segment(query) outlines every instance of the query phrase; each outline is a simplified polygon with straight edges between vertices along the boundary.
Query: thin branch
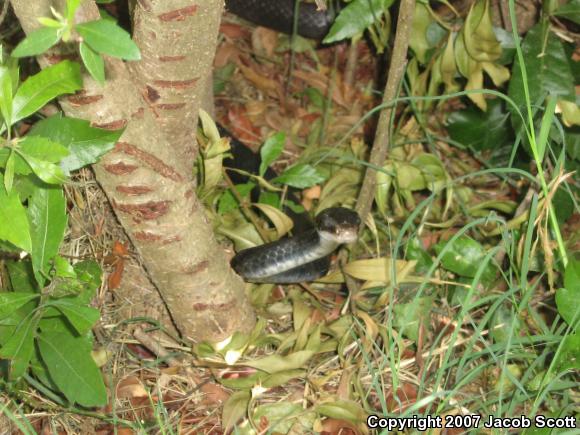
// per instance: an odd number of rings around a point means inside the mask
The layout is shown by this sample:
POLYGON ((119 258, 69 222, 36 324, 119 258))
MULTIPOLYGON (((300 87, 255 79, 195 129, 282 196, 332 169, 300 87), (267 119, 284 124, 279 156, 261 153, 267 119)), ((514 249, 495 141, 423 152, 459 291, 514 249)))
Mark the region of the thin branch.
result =
MULTIPOLYGON (((367 169, 363 183, 357 202, 356 209, 362 221, 365 222, 373 202, 376 185, 376 170, 371 167, 380 167, 384 164, 389 148, 389 123, 395 106, 385 108, 381 111, 374 142, 372 147, 369 161, 370 165, 367 169)), ((382 103, 386 104, 395 99, 401 81, 405 70, 410 31, 415 7, 415 0, 405 0, 400 2, 400 6, 393 52, 391 59, 387 82, 384 91, 382 103)))

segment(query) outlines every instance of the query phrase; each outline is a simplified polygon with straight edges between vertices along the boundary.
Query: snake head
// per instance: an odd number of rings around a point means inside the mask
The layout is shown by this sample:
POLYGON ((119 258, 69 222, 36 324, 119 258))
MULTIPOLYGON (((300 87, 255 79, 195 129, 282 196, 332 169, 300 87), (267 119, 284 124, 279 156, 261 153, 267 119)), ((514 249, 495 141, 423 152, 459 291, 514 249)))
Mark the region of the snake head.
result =
POLYGON ((355 211, 342 207, 334 207, 323 210, 316 218, 318 233, 323 237, 334 241, 337 243, 351 243, 357 240, 358 236, 358 229, 361 221, 359 216, 355 211))

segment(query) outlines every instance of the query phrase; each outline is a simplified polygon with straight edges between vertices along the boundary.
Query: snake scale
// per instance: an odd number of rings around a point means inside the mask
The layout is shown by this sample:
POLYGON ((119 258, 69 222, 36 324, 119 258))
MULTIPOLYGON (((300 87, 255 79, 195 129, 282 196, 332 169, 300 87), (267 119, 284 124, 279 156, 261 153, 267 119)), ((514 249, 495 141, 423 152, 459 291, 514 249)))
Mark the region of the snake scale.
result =
MULTIPOLYGON (((295 0, 226 0, 226 9, 231 12, 247 20, 259 25, 271 28, 284 33, 291 34, 293 29, 294 17, 295 0)), ((317 11, 316 4, 300 2, 298 16, 298 34, 304 37, 315 39, 322 39, 328 32, 335 16, 334 12, 331 7, 325 11, 317 11)))

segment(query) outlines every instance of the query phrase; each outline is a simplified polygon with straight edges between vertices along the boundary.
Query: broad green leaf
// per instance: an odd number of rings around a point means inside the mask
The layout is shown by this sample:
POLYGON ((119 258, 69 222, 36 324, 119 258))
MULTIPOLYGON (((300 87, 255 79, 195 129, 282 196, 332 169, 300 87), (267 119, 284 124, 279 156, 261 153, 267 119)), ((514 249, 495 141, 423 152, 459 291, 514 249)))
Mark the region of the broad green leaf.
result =
POLYGON ((322 415, 336 419, 350 421, 354 423, 360 423, 366 419, 367 414, 358 403, 352 401, 340 400, 336 400, 334 401, 320 404, 315 407, 315 411, 322 415))
POLYGON ((10 279, 11 287, 14 292, 30 293, 37 292, 38 288, 33 273, 31 262, 27 260, 23 261, 10 260, 6 260, 5 264, 6 264, 10 279))
POLYGON ((297 164, 285 170, 283 174, 275 178, 272 182, 284 184, 300 189, 309 187, 323 182, 325 178, 318 169, 308 164, 297 164))
POLYGON ((49 162, 35 158, 24 153, 18 152, 19 156, 25 161, 37 177, 48 184, 63 184, 66 180, 65 174, 59 166, 49 162))
POLYGON ((513 327, 513 337, 518 336, 521 328, 521 323, 518 316, 514 312, 514 311, 503 305, 500 305, 493 314, 490 323, 490 333, 495 342, 500 343, 504 343, 508 341, 513 327))
MULTIPOLYGON (((564 338, 564 342, 556 364, 559 370, 564 370, 571 369, 576 370, 580 369, 580 335, 577 331, 576 333, 569 335, 564 338)), ((576 303, 577 306, 577 300, 576 303)))
MULTIPOLYGON (((32 300, 41 297, 38 293, 27 292, 17 291, 12 292, 0 292, 0 320, 11 314, 19 308, 27 303, 32 300)), ((12 275, 11 278, 12 281, 12 275)))
POLYGON ((0 112, 7 128, 12 124, 13 93, 15 89, 13 85, 11 72, 9 65, 0 65, 0 112))
POLYGON ((91 47, 95 52, 127 60, 138 60, 141 58, 139 50, 137 46, 132 40, 129 34, 119 26, 109 20, 98 20, 80 24, 76 26, 77 32, 83 37, 83 41, 91 47))
POLYGON ((247 361, 243 364, 270 373, 288 370, 298 369, 302 368, 307 361, 314 355, 314 352, 304 350, 285 355, 272 355, 256 360, 247 361))
MULTIPOLYGON (((218 204, 218 214, 222 215, 236 209, 240 207, 236 198, 229 190, 223 192, 219 199, 218 204)), ((256 186, 256 184, 251 182, 240 184, 235 185, 235 189, 241 198, 248 198, 250 193, 256 186)))
POLYGON ((63 159, 70 154, 69 150, 64 146, 47 138, 30 135, 26 135, 18 144, 19 150, 28 156, 34 157, 34 158, 52 163, 58 163, 63 159))
POLYGON ((102 282, 102 270, 99 264, 93 260, 87 260, 76 263, 73 267, 78 279, 83 285, 83 291, 76 297, 80 304, 81 302, 87 306, 96 294, 96 289, 100 287, 102 282))
MULTIPOLYGON (((522 45, 522 50, 527 73, 527 80, 531 104, 542 103, 541 99, 548 95, 570 101, 575 101, 574 81, 567 55, 559 38, 540 23, 528 31, 522 45)), ((525 99, 522 75, 518 59, 515 60, 512 70, 512 78, 509 84, 508 96, 521 108, 525 106, 525 99)), ((512 116, 512 121, 517 131, 522 120, 518 116, 512 116)))
POLYGON ((260 149, 261 163, 260 162, 259 175, 264 176, 267 168, 279 157, 282 152, 284 148, 286 137, 285 133, 281 132, 278 132, 267 139, 264 143, 260 149))
POLYGON ((90 74, 96 81, 102 85, 105 81, 105 74, 104 61, 100 54, 97 53, 93 50, 86 44, 82 41, 79 46, 79 51, 84 64, 87 70, 90 74))
POLYGON ((269 432, 273 434, 288 434, 291 429, 296 433, 313 433, 312 427, 317 415, 313 412, 305 412, 300 403, 289 401, 283 401, 276 403, 268 403, 262 404, 254 409, 253 416, 254 421, 267 421, 269 432))
POLYGON ((11 54, 12 56, 17 57, 35 56, 44 52, 57 43, 60 39, 60 32, 58 28, 52 27, 42 27, 28 34, 25 39, 18 44, 11 54))
POLYGON ((554 15, 565 18, 579 25, 580 25, 580 0, 569 0, 567 3, 562 5, 555 10, 554 15))
POLYGON ((82 0, 68 0, 66 1, 67 7, 67 21, 72 22, 74 19, 74 15, 80 4, 82 0))
POLYGON ((352 0, 345 8, 340 11, 327 35, 322 42, 327 43, 331 43, 355 36, 362 33, 370 26, 381 18, 386 10, 391 6, 394 0, 352 0))
POLYGON ((17 247, 25 251, 30 252, 32 248, 31 238, 31 234, 28 221, 26 217, 26 210, 21 203, 18 193, 14 189, 7 195, 2 187, 0 189, 0 240, 5 240, 11 243, 17 247))
POLYGON ((11 192, 14 180, 15 166, 15 160, 17 155, 12 149, 8 149, 9 155, 6 164, 4 174, 4 186, 8 195, 11 192))
POLYGON ((0 359, 10 359, 10 379, 16 379, 20 377, 25 373, 27 369, 34 350, 34 338, 38 324, 37 319, 33 316, 29 316, 24 320, 14 329, 14 333, 4 344, 0 350, 0 359))
POLYGON ((63 182, 65 178, 59 167, 55 165, 43 165, 43 163, 59 163, 64 157, 69 155, 69 151, 61 145, 41 137, 27 136, 19 142, 15 148, 0 148, 0 167, 6 166, 6 170, 5 174, 11 170, 20 175, 28 175, 34 172, 38 171, 37 176, 47 182, 63 182))
POLYGON ((78 303, 75 299, 63 298, 51 301, 49 305, 57 308, 68 320, 79 334, 82 335, 86 334, 100 318, 100 313, 97 309, 80 305, 78 303))
POLYGON ((55 277, 62 278, 70 278, 75 279, 77 278, 76 273, 72 265, 65 259, 59 255, 54 256, 54 265, 55 277))
POLYGON ((222 426, 227 433, 232 428, 233 428, 240 419, 246 415, 247 411, 247 407, 251 398, 250 392, 246 391, 240 391, 232 394, 224 404, 222 412, 222 426))
POLYGON ((84 120, 72 118, 64 118, 59 115, 57 115, 37 122, 30 131, 29 135, 39 136, 47 138, 62 145, 67 148, 70 154, 61 160, 60 166, 66 174, 92 163, 97 162, 99 158, 108 151, 112 149, 122 134, 123 130, 112 131, 101 129, 91 127, 89 122, 84 120))
POLYGON ((564 273, 564 288, 557 289, 556 296, 556 303, 559 314, 563 317, 566 322, 574 327, 580 322, 580 260, 573 258, 571 258, 564 273))
POLYGON ((67 223, 66 204, 62 188, 58 187, 50 187, 43 189, 37 189, 29 200, 28 215, 30 223, 30 230, 32 241, 32 248, 31 252, 33 268, 37 281, 42 288, 46 281, 44 275, 48 274, 51 260, 57 255, 59 247, 63 239, 67 223))
POLYGON ((413 341, 417 341, 419 336, 419 327, 422 323, 424 326, 429 325, 429 319, 430 311, 433 305, 433 297, 422 297, 420 298, 415 298, 412 302, 394 305, 394 322, 398 331, 413 341))
POLYGON ((427 51, 430 47, 429 41, 427 39, 427 30, 433 19, 426 4, 417 1, 413 18, 412 29, 410 34, 409 45, 417 57, 417 58, 423 65, 427 59, 426 55, 427 51))
MULTIPOLYGON (((486 254, 486 251, 480 243, 467 236, 461 236, 453 242, 451 246, 448 246, 442 258, 442 263, 445 268, 461 276, 470 277, 474 277, 486 254)), ((486 280, 493 279, 495 272, 489 263, 483 276, 485 282, 486 280)), ((438 254, 451 242, 441 242, 434 246, 435 250, 438 254)))
POLYGON ((470 146, 479 151, 490 150, 492 149, 497 150, 505 146, 511 146, 512 130, 509 122, 510 114, 504 110, 500 99, 488 100, 487 111, 483 112, 472 106, 464 110, 453 112, 447 117, 447 128, 450 135, 453 140, 466 146, 470 146))
POLYGON ((37 74, 27 79, 18 89, 14 98, 13 109, 13 122, 18 121, 34 113, 51 100, 60 95, 74 92, 82 88, 82 80, 80 72, 80 68, 77 63, 66 60, 55 65, 48 67, 37 74))
POLYGON ((100 372, 91 356, 92 346, 85 336, 73 336, 65 332, 42 330, 38 338, 38 345, 42 359, 48 369, 51 378, 69 401, 87 407, 101 406, 107 403, 107 395, 104 383, 100 372))

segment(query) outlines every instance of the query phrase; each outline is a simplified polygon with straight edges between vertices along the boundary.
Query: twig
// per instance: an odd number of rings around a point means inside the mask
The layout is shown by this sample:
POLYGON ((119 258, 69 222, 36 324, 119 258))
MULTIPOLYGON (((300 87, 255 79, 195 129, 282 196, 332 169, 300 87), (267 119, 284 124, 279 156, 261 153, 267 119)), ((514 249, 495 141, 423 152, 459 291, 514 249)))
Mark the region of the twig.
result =
MULTIPOLYGON (((373 167, 382 167, 386 158, 389 147, 389 124, 394 108, 390 106, 381 111, 374 142, 371 151, 369 162, 371 166, 367 167, 366 172, 357 202, 356 209, 362 221, 365 222, 372 205, 376 184, 376 171, 373 167)), ((410 29, 415 8, 415 0, 400 1, 400 6, 393 52, 391 59, 387 81, 384 92, 382 104, 388 105, 395 98, 406 67, 406 59, 409 42, 410 29)))

